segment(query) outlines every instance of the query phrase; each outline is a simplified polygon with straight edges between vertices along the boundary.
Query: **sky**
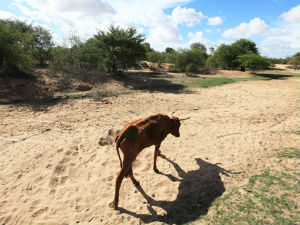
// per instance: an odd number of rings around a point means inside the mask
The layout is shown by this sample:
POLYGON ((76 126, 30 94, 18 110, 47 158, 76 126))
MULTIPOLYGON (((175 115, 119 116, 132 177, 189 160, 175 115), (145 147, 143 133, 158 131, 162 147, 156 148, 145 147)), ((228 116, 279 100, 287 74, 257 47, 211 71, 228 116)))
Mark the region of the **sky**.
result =
POLYGON ((208 49, 212 47, 216 49, 221 43, 230 44, 241 38, 249 39, 255 42, 261 55, 269 57, 284 58, 300 51, 300 2, 295 0, 179 0, 63 0, 0 0, 0 19, 15 19, 24 20, 35 25, 41 25, 52 33, 54 40, 57 44, 61 44, 63 39, 72 34, 78 35, 84 40, 90 38, 100 30, 106 31, 111 24, 123 28, 134 27, 140 33, 144 34, 147 42, 157 51, 164 51, 166 47, 179 48, 189 48, 193 42, 202 42, 208 49))

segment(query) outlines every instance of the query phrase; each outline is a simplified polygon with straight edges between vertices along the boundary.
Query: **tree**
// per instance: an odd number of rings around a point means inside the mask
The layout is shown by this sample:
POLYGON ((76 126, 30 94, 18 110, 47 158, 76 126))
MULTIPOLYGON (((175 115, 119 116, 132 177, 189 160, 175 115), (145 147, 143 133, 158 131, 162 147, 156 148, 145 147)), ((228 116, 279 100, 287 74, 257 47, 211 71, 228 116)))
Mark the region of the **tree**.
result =
POLYGON ((67 54, 66 63, 67 64, 71 66, 75 66, 75 65, 79 66, 80 62, 80 59, 81 49, 83 45, 83 43, 80 37, 80 36, 77 35, 73 33, 70 33, 64 40, 64 48, 67 49, 66 54, 67 54))
POLYGON ((218 66, 224 69, 232 69, 236 68, 239 64, 236 62, 237 54, 238 56, 236 49, 235 49, 230 45, 223 44, 218 47, 214 54, 216 63, 218 66))
POLYGON ((45 60, 49 60, 51 57, 50 51, 54 44, 52 40, 52 37, 49 31, 40 26, 38 26, 33 28, 33 39, 32 43, 33 53, 34 58, 38 60, 40 65, 40 66, 44 66, 44 64, 45 60))
POLYGON ((197 43, 192 43, 190 47, 192 49, 197 49, 205 53, 207 53, 207 49, 206 49, 205 45, 199 42, 195 42, 197 43))
POLYGON ((154 51, 151 47, 149 43, 148 42, 144 42, 143 44, 142 42, 142 46, 145 48, 146 52, 150 52, 154 51))
POLYGON ((32 30, 32 26, 20 21, 4 20, 0 20, 0 69, 2 73, 7 74, 15 74, 21 71, 26 72, 32 69, 33 63, 33 58, 31 49, 32 37, 30 31, 32 30))
POLYGON ((224 44, 220 45, 217 49, 213 54, 214 58, 210 59, 210 63, 213 63, 224 69, 234 69, 238 67, 241 67, 241 71, 245 69, 241 63, 237 60, 239 56, 247 54, 254 54, 258 55, 258 48, 257 48, 255 43, 249 40, 245 39, 236 40, 233 44, 229 45, 224 44))
POLYGON ((145 40, 144 35, 137 33, 136 29, 133 28, 123 29, 119 27, 110 26, 109 30, 108 32, 100 31, 95 35, 96 40, 99 47, 101 51, 101 55, 103 59, 103 65, 108 72, 116 73, 120 69, 124 70, 130 68, 128 67, 137 66, 138 61, 144 59, 146 51, 142 44, 145 40))
POLYGON ((102 61, 101 54, 100 50, 97 44, 97 42, 95 38, 90 38, 82 45, 81 49, 80 58, 80 62, 81 62, 85 65, 89 66, 90 67, 96 67, 101 64, 102 61))
POLYGON ((151 62, 152 63, 161 63, 163 61, 164 57, 161 53, 154 51, 150 52, 149 52, 145 55, 147 55, 147 60, 151 62))
POLYGON ((197 72, 198 65, 199 66, 204 66, 206 62, 206 53, 201 50, 195 48, 190 50, 184 49, 179 51, 177 54, 175 66, 177 68, 180 70, 188 72, 197 72))
POLYGON ((241 55, 250 53, 257 54, 259 53, 255 43, 250 40, 246 39, 240 39, 236 41, 231 45, 234 48, 238 55, 241 55))
POLYGON ((264 57, 261 56, 257 54, 250 53, 248 54, 241 55, 237 57, 237 61, 242 67, 247 68, 245 67, 252 69, 268 69, 270 65, 270 64, 269 60, 264 57))
POLYGON ((168 46, 165 50, 166 53, 169 54, 174 54, 176 52, 173 48, 169 47, 168 46))
POLYGON ((300 52, 299 52, 295 54, 288 60, 289 65, 290 64, 295 65, 300 65, 300 52))
POLYGON ((207 59, 206 64, 212 68, 217 68, 218 66, 217 60, 216 57, 217 59, 216 55, 210 55, 207 59))

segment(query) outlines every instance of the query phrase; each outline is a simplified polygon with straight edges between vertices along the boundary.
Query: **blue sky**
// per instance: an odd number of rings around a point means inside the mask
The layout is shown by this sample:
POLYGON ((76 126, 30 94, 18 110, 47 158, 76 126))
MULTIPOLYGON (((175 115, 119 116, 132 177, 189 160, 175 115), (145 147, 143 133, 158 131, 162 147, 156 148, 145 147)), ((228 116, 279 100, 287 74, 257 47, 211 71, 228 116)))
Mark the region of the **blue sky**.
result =
POLYGON ((187 0, 100 0, 0 0, 0 18, 7 18, 25 20, 31 23, 41 25, 51 31, 56 43, 62 43, 63 38, 71 34, 76 34, 85 39, 92 37, 99 30, 106 30, 111 23, 125 28, 132 26, 145 35, 147 40, 155 50, 162 51, 167 47, 180 48, 188 48, 192 42, 202 42, 207 48, 216 47, 223 43, 229 44, 241 38, 248 38, 256 43, 262 55, 272 57, 283 57, 290 56, 300 51, 300 2, 295 0, 199 0, 195 1, 187 0))

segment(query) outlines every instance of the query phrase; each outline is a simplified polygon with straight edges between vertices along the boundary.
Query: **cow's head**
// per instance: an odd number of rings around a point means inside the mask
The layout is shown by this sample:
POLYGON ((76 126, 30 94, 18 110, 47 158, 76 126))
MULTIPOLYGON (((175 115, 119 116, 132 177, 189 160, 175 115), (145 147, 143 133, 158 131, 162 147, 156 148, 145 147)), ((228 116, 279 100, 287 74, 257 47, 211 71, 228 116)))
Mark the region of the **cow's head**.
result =
POLYGON ((174 136, 176 137, 180 137, 180 134, 179 129, 181 124, 179 118, 175 117, 172 117, 171 120, 171 129, 170 133, 174 136))

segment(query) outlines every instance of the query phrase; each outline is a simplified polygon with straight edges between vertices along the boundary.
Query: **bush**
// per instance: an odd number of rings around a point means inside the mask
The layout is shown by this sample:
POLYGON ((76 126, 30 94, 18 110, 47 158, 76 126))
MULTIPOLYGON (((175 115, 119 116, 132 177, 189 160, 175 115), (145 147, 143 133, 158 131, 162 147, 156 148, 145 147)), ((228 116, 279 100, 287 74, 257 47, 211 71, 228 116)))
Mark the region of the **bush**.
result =
POLYGON ((191 63, 187 65, 185 69, 186 74, 189 75, 191 73, 197 73, 198 72, 198 68, 197 65, 193 64, 195 63, 191 63))
POLYGON ((257 54, 245 54, 237 57, 237 62, 241 64, 242 67, 246 67, 252 69, 268 69, 270 66, 271 65, 269 61, 265 58, 257 54))
POLYGON ((210 55, 207 60, 206 63, 207 65, 214 69, 218 67, 217 58, 216 60, 216 55, 210 55))
POLYGON ((19 73, 19 71, 28 72, 32 69, 33 65, 33 58, 31 46, 32 38, 30 31, 32 29, 31 25, 27 25, 26 23, 18 21, 0 20, 0 71, 4 74, 10 74, 8 75, 19 73))
POLYGON ((206 61, 205 53, 198 49, 193 49, 191 50, 181 50, 177 55, 176 60, 175 67, 182 71, 186 71, 187 68, 202 66, 204 66, 206 61), (189 64, 194 65, 192 66, 188 66, 189 64))
POLYGON ((297 53, 291 57, 288 61, 289 64, 296 65, 300 65, 300 52, 297 53))

